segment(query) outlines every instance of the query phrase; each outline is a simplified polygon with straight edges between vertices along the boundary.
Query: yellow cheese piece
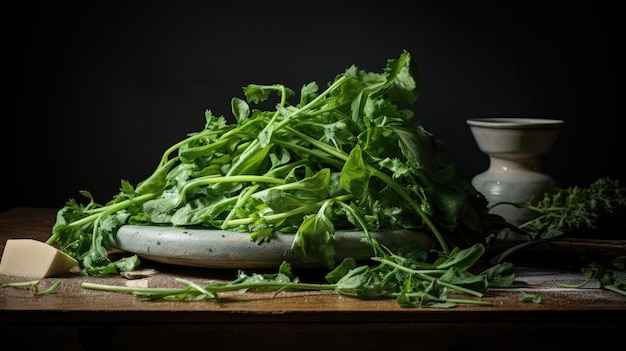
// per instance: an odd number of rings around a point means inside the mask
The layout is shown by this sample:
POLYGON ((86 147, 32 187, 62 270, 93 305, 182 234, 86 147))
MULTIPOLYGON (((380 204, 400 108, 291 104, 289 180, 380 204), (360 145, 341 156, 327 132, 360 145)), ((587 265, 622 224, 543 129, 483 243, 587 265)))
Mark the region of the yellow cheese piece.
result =
POLYGON ((0 274, 28 277, 36 279, 61 275, 69 272, 73 268, 79 264, 75 259, 52 246, 43 242, 31 239, 10 239, 6 242, 0 263, 0 274))

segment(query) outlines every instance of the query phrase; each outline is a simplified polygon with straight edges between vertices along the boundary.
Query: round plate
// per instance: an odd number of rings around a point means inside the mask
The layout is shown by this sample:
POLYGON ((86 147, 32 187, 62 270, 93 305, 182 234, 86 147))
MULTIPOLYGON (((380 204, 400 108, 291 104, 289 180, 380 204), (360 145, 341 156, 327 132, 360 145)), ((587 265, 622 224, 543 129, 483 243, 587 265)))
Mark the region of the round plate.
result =
MULTIPOLYGON (((235 269, 254 268, 268 268, 275 267, 284 261, 296 266, 323 267, 319 261, 304 262, 290 250, 294 236, 293 234, 280 234, 268 242, 258 243, 252 241, 248 233, 226 231, 220 230, 155 226, 124 225, 120 227, 116 234, 109 238, 111 246, 120 250, 136 254, 141 258, 159 262, 186 266, 235 269)), ((373 255, 372 248, 360 240, 365 236, 363 231, 338 231, 333 235, 337 256, 337 263, 348 257, 352 257, 358 261, 369 260, 373 255)), ((426 233, 404 230, 387 230, 369 233, 381 244, 394 251, 403 244, 413 240, 432 247, 433 241, 426 233)))

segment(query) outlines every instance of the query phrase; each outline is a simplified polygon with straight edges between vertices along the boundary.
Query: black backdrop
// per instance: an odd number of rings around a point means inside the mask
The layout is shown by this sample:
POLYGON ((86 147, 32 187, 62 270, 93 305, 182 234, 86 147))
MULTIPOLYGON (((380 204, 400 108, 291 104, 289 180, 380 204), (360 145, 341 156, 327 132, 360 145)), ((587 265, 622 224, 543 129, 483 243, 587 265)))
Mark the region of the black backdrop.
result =
POLYGON ((604 175, 624 180, 622 130, 618 127, 622 94, 615 87, 621 83, 623 55, 617 31, 618 7, 597 1, 582 5, 547 1, 380 1, 345 4, 339 2, 239 2, 109 1, 44 4, 24 2, 12 13, 13 25, 5 29, 7 54, 12 59, 4 69, 11 72, 12 115, 4 120, 4 139, 2 210, 17 206, 61 207, 69 198, 83 199, 78 190, 89 190, 101 204, 118 192, 121 178, 136 183, 149 175, 165 149, 188 134, 204 128, 204 111, 209 108, 216 115, 230 116, 230 98, 243 96, 242 87, 250 83, 282 83, 297 91, 312 80, 324 85, 353 64, 368 71, 380 72, 389 58, 397 58, 404 48, 412 54, 422 74, 423 94, 413 107, 418 121, 447 145, 441 159, 456 165, 470 177, 486 169, 488 158, 478 151, 465 120, 475 116, 517 116, 563 118, 567 123, 553 151, 543 159, 543 171, 554 176, 563 186, 585 185, 604 175))

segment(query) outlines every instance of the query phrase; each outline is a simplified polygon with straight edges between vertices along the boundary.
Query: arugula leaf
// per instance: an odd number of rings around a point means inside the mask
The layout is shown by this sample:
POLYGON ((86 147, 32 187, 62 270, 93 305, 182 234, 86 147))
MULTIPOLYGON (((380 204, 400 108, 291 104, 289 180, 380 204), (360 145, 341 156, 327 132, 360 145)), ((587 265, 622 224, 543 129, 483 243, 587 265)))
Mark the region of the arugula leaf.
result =
POLYGON ((607 290, 626 296, 626 278, 621 281, 617 280, 616 272, 620 271, 623 272, 625 271, 624 265, 626 261, 626 256, 622 255, 610 259, 606 262, 594 261, 582 268, 583 273, 586 275, 586 279, 578 284, 573 285, 569 284, 560 284, 559 287, 568 288, 582 288, 590 283, 595 281, 599 283, 601 288, 607 290))
POLYGON ((542 302, 542 299, 541 294, 537 293, 528 293, 521 291, 520 292, 520 296, 519 300, 523 302, 527 302, 540 303, 542 302))
POLYGON ((335 232, 335 228, 332 222, 324 214, 327 205, 323 205, 320 209, 317 214, 305 217, 298 229, 292 242, 291 251, 304 258, 311 257, 318 257, 325 266, 331 269, 336 265, 335 257, 336 253, 333 243, 333 235, 335 232))

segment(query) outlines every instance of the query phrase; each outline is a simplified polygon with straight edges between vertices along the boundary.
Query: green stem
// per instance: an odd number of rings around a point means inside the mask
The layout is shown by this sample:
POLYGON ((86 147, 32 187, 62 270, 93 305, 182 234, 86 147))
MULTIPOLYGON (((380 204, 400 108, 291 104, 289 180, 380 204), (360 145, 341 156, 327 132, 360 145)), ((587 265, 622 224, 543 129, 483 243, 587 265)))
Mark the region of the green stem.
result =
MULTIPOLYGON (((326 291, 335 289, 337 285, 331 284, 317 284, 307 283, 285 282, 254 282, 250 283, 228 284, 209 284, 198 289, 198 286, 194 284, 194 290, 211 295, 212 294, 235 291, 248 290, 282 288, 282 289, 326 291)), ((81 286, 86 289, 104 291, 139 294, 151 294, 176 295, 184 293, 188 293, 192 291, 188 288, 147 288, 133 287, 110 285, 86 282, 82 282, 81 286)), ((189 285, 188 281, 178 278, 175 280, 189 285)))
MULTIPOLYGON (((308 212, 318 208, 324 204, 329 199, 327 199, 315 203, 298 207, 291 210, 275 214, 269 215, 263 217, 266 221, 270 222, 274 222, 300 214, 308 212)), ((240 218, 238 219, 232 219, 228 222, 231 227, 234 226, 247 225, 258 219, 254 218, 240 218)), ((348 194, 344 195, 333 198, 334 201, 346 201, 352 199, 354 195, 348 194)))
MULTIPOLYGON (((328 95, 340 86, 347 80, 351 78, 344 75, 336 80, 325 90, 305 105, 295 110, 289 115, 284 117, 284 118, 281 122, 277 124, 275 130, 285 127, 290 121, 290 119, 305 111, 312 109, 316 105, 321 101, 328 95)), ((338 106, 333 107, 338 109, 338 106)))
POLYGON ((32 281, 20 282, 8 283, 4 283, 0 284, 0 288, 8 287, 21 288, 27 288, 35 286, 40 282, 39 280, 36 280, 32 281))
MULTIPOLYGON (((151 199, 159 195, 156 193, 150 193, 132 198, 116 203, 103 207, 103 211, 96 213, 80 219, 68 224, 68 226, 80 226, 91 222, 96 221, 103 216, 125 208, 133 204, 138 203, 142 203, 151 199)), ((57 240, 59 233, 53 233, 46 243, 51 245, 57 240)))
POLYGON ((380 245, 372 238, 368 228, 362 217, 355 212, 353 208, 343 202, 338 202, 340 206, 344 208, 345 211, 349 213, 358 221, 361 228, 364 232, 367 241, 373 250, 375 256, 380 254, 384 255, 385 253, 380 245))
POLYGON ((37 292, 36 295, 45 295, 50 294, 57 290, 60 285, 61 285, 61 281, 56 281, 55 283, 45 290, 40 292, 37 292))
POLYGON ((259 183, 284 184, 284 179, 265 176, 251 175, 239 175, 221 176, 213 175, 211 176, 207 176, 191 180, 184 184, 180 191, 180 196, 177 202, 177 205, 181 204, 185 199, 187 191, 192 188, 204 185, 227 183, 235 183, 239 182, 243 183, 247 182, 254 183, 254 182, 259 183))
POLYGON ((615 292, 621 295, 626 296, 626 291, 621 289, 614 285, 604 285, 603 288, 610 291, 615 292))
POLYGON ((487 301, 478 301, 474 300, 460 299, 446 298, 446 301, 449 302, 458 304, 473 305, 491 306, 495 305, 491 302, 487 301))
POLYGON ((257 183, 241 191, 240 196, 236 197, 236 201, 233 207, 228 214, 221 225, 221 229, 227 229, 229 225, 229 221, 235 216, 237 211, 248 201, 253 193, 255 193, 259 186, 257 183))
POLYGON ((276 138, 273 138, 272 141, 276 144, 294 150, 312 155, 316 157, 329 164, 341 169, 344 163, 341 161, 331 157, 328 153, 320 150, 313 149, 309 149, 299 145, 288 142, 286 142, 276 138))
MULTIPOLYGON (((190 136, 182 140, 171 146, 164 152, 160 162, 159 167, 162 167, 166 163, 167 163, 171 154, 182 146, 187 144, 190 142, 213 134, 224 133, 223 130, 206 130, 206 129, 198 133, 190 136)), ((227 134, 233 130, 226 132, 227 134)))

